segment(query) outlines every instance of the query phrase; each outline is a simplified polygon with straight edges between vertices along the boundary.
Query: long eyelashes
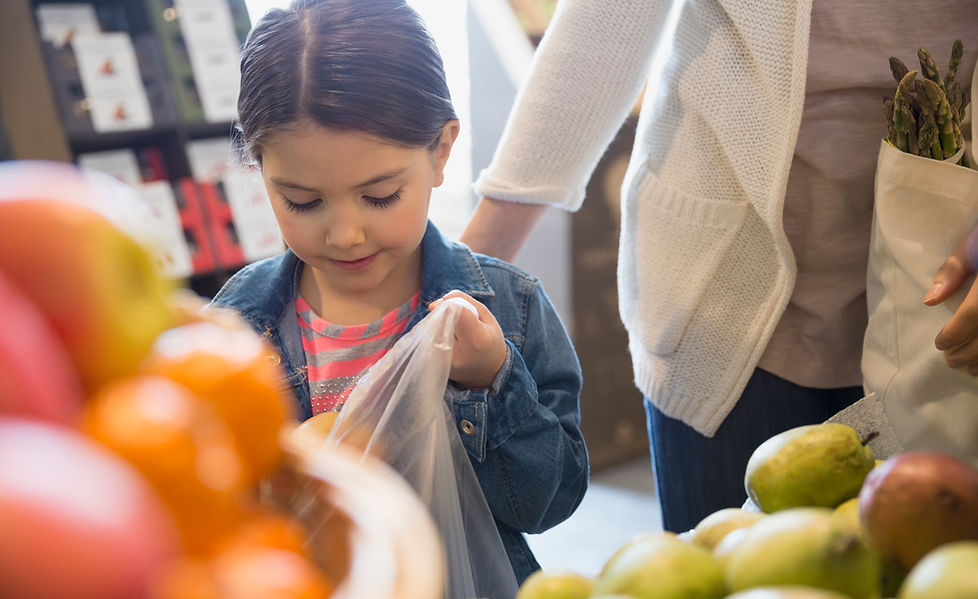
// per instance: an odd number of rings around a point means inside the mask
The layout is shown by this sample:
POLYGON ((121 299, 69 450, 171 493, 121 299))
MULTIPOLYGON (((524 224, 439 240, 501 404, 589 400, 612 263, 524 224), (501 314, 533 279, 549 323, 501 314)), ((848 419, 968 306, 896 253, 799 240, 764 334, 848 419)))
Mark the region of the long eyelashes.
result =
MULTIPOLYGON (((401 190, 399 189, 390 195, 382 198, 377 198, 368 196, 364 196, 365 200, 374 207, 382 209, 387 208, 399 201, 401 197, 401 190)), ((322 199, 317 199, 310 202, 302 203, 296 203, 283 196, 284 203, 288 210, 299 213, 311 210, 321 204, 322 199)))
POLYGON ((365 196, 365 198, 369 203, 378 208, 386 208, 396 203, 400 198, 401 190, 399 189, 392 194, 383 198, 376 198, 365 196))
POLYGON ((317 199, 310 202, 299 204, 293 202, 287 198, 283 197, 284 202, 287 209, 294 212, 304 212, 312 209, 320 204, 321 200, 317 199))

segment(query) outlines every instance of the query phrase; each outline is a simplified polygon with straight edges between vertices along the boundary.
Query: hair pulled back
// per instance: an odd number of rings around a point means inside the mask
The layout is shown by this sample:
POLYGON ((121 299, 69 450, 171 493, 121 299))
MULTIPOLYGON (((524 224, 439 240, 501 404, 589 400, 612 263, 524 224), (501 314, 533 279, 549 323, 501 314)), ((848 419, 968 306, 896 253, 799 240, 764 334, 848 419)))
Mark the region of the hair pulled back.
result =
POLYGON ((403 0, 297 0, 287 9, 272 9, 252 28, 242 50, 237 132, 239 150, 244 159, 260 161, 261 147, 271 136, 307 120, 327 128, 368 133, 408 147, 428 147, 438 142, 444 123, 456 118, 437 46, 420 16, 403 0))

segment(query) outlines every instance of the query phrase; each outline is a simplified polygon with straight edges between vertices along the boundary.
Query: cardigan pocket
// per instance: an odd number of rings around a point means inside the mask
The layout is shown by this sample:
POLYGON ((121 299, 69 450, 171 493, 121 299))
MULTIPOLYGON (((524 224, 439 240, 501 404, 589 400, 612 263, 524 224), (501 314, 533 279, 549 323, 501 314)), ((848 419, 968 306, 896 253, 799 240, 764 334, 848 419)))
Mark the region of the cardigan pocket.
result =
POLYGON ((696 197, 676 189, 646 170, 638 174, 630 184, 622 216, 622 242, 619 261, 620 305, 622 317, 632 336, 639 338, 649 352, 659 355, 669 354, 675 351, 721 261, 744 222, 749 207, 746 201, 738 203, 696 197))

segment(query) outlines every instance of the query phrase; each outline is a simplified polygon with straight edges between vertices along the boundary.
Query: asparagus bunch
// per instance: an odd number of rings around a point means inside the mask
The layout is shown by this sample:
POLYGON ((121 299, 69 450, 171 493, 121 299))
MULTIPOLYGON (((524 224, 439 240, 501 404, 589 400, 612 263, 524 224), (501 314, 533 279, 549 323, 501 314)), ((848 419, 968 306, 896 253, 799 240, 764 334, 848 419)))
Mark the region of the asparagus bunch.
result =
POLYGON ((970 100, 970 92, 955 79, 963 55, 963 43, 959 40, 954 40, 947 71, 943 78, 931 54, 922 47, 918 52, 919 70, 910 70, 898 57, 890 57, 889 62, 891 71, 898 85, 893 97, 884 98, 883 107, 890 143, 902 151, 917 155, 943 160, 954 156, 964 144, 960 124, 964 111, 970 100))

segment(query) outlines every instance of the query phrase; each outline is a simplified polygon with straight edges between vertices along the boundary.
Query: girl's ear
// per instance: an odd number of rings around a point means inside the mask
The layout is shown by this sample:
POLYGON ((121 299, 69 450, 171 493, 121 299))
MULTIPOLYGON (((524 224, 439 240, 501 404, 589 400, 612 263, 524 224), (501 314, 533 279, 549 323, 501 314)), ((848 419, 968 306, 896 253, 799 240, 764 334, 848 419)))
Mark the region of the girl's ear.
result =
POLYGON ((454 143, 458 136, 460 129, 460 122, 454 119, 449 121, 443 126, 440 138, 433 151, 434 169, 434 177, 433 186, 440 186, 444 181, 444 169, 454 143))

